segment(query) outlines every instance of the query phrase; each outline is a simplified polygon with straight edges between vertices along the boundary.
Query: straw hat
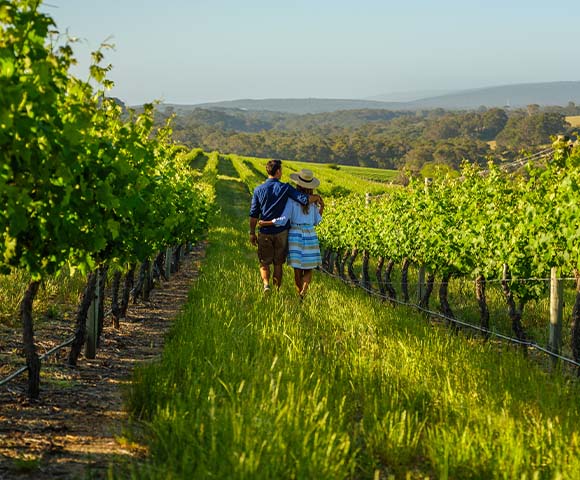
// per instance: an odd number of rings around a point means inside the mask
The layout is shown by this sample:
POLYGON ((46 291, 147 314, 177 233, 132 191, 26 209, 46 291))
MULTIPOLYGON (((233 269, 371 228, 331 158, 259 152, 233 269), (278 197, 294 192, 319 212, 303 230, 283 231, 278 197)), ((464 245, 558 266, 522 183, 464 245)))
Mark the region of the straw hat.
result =
POLYGON ((296 173, 290 174, 290 179, 298 185, 308 189, 315 189, 320 185, 320 181, 316 178, 314 176, 312 171, 308 169, 303 169, 296 173))

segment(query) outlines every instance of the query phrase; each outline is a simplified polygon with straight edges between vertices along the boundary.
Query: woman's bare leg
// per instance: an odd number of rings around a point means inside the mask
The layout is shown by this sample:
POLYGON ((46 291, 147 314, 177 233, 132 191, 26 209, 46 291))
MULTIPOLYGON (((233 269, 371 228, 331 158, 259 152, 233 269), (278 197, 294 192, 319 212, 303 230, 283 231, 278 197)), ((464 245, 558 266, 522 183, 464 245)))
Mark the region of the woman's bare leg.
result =
POLYGON ((302 289, 303 283, 303 279, 302 270, 298 268, 294 268, 294 276, 295 284, 297 291, 297 293, 300 293, 302 289))
POLYGON ((312 268, 308 270, 302 270, 303 274, 302 277, 302 284, 300 292, 300 296, 304 297, 307 291, 312 280, 313 272, 312 268))

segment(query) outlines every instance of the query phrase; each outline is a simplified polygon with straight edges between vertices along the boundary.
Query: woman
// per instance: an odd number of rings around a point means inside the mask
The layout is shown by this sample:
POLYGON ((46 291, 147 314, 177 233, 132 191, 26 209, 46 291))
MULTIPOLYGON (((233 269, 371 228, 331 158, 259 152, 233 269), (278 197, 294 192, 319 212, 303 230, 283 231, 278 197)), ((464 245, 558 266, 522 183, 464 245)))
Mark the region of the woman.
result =
MULTIPOLYGON (((270 221, 259 221, 259 226, 269 226, 273 225, 280 226, 285 225, 290 221, 290 230, 288 236, 288 253, 287 262, 294 270, 294 278, 299 297, 303 299, 312 280, 313 269, 321 265, 321 259, 319 243, 314 227, 319 224, 322 218, 323 204, 311 204, 304 206, 289 198, 282 216, 270 221)), ((307 169, 303 169, 297 173, 290 174, 290 179, 297 184, 297 190, 309 195, 313 195, 313 190, 319 186, 320 181, 313 176, 313 172, 307 169)))

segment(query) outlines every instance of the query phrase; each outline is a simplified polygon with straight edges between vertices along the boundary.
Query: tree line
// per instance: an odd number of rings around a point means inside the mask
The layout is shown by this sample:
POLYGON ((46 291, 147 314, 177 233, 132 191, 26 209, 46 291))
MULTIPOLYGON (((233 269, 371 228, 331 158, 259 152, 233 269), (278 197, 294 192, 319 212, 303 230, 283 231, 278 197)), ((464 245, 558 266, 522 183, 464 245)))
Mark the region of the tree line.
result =
POLYGON ((491 156, 500 161, 513 159, 522 149, 531 150, 550 142, 550 136, 571 132, 571 128, 565 119, 566 115, 580 114, 580 108, 571 103, 566 107, 540 107, 532 104, 525 109, 514 110, 482 107, 478 111, 459 112, 437 109, 426 111, 351 110, 317 114, 300 115, 277 112, 253 112, 231 109, 195 109, 190 112, 175 112, 170 109, 157 112, 157 120, 162 121, 176 113, 173 127, 175 139, 187 145, 247 156, 274 157, 304 161, 419 171, 425 166, 435 165, 457 170, 465 159, 478 164, 485 164, 491 156))

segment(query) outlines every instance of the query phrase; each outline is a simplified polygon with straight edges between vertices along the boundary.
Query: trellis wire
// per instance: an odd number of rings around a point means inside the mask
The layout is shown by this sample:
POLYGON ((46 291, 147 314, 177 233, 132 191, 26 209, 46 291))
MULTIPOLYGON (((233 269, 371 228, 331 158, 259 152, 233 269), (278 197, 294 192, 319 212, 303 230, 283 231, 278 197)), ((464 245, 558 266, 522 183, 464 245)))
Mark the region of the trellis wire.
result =
MULTIPOLYGON (((73 343, 75 337, 73 336, 68 339, 68 340, 61 344, 52 348, 44 354, 39 357, 40 362, 41 361, 48 357, 51 354, 73 343)), ((18 376, 28 370, 28 366, 24 366, 12 373, 7 377, 1 380, 0 381, 0 386, 2 386, 18 376)))
MULTIPOLYGON (((551 351, 533 342, 523 341, 516 338, 507 336, 497 332, 450 317, 438 312, 430 310, 413 303, 404 302, 381 294, 373 290, 367 288, 357 283, 357 287, 376 297, 409 307, 413 307, 432 316, 438 317, 447 321, 473 329, 489 335, 497 337, 512 343, 533 348, 577 367, 580 367, 580 363, 551 351)), ((352 285, 349 281, 339 276, 334 274, 320 266, 321 271, 334 278, 339 279, 345 284, 352 285)))
MULTIPOLYGON (((39 357, 40 362, 41 361, 48 357, 48 356, 73 343, 75 337, 74 335, 61 344, 54 347, 39 357)), ((6 377, 0 381, 0 387, 6 384, 10 381, 17 377, 28 370, 28 366, 23 366, 6 377)), ((106 317, 112 314, 112 310, 108 310, 103 316, 106 317)))

